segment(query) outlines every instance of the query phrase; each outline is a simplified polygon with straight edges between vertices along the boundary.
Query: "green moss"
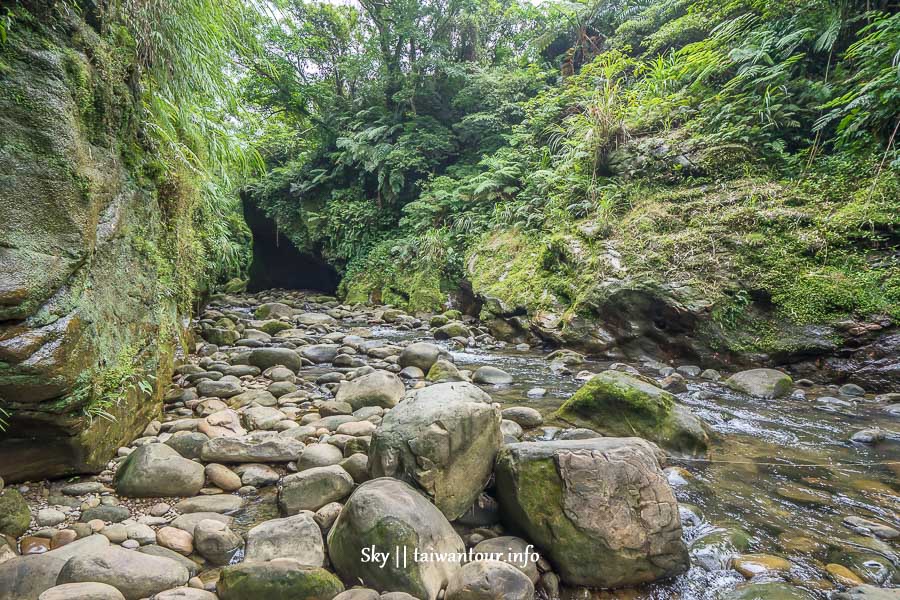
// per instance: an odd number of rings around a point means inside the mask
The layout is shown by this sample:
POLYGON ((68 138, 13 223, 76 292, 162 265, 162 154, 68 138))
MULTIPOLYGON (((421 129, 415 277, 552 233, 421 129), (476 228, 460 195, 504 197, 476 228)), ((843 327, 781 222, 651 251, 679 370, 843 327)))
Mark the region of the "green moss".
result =
POLYGON ((587 420, 609 435, 641 435, 654 434, 663 427, 670 415, 675 400, 672 395, 650 384, 624 373, 613 371, 607 371, 589 379, 559 410, 557 414, 563 418, 573 417, 587 420))
POLYGON ((16 489, 8 488, 0 492, 0 535, 8 535, 14 538, 18 538, 24 534, 30 526, 31 518, 31 514, 28 506, 23 496, 16 489))

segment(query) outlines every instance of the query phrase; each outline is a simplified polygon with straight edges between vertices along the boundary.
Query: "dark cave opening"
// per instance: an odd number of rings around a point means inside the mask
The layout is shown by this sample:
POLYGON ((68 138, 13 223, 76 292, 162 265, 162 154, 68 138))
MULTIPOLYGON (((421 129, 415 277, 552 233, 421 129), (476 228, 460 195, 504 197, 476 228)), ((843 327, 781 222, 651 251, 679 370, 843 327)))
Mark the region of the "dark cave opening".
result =
POLYGON ((253 235, 253 255, 249 272, 248 291, 253 292, 274 288, 318 290, 326 294, 335 294, 340 279, 338 273, 319 256, 298 250, 286 236, 280 235, 275 222, 249 200, 245 196, 242 200, 244 218, 253 235))

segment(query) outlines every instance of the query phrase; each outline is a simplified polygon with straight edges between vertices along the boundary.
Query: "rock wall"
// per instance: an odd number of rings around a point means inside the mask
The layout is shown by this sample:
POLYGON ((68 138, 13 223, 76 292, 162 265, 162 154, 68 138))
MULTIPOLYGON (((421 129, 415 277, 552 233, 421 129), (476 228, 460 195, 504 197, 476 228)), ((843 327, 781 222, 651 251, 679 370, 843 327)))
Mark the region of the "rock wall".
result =
POLYGON ((160 406, 153 382, 169 380, 178 322, 174 300, 161 283, 162 260, 158 244, 165 228, 152 186, 137 179, 134 167, 140 156, 135 115, 138 100, 128 81, 134 77, 121 53, 78 17, 47 26, 23 20, 0 50, 0 347, 0 405, 9 413, 7 430, 0 434, 0 476, 12 481, 100 470, 118 446, 134 437, 160 406))

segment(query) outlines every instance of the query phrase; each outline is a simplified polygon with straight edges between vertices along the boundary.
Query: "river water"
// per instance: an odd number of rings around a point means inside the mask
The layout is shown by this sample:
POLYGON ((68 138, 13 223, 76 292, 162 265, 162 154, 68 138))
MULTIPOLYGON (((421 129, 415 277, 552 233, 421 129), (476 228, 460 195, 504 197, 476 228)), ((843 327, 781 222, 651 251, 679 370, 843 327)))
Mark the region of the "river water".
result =
MULTIPOLYGON (((682 507, 686 538, 691 548, 693 568, 676 580, 637 590, 595 593, 595 598, 658 598, 713 599, 747 580, 729 567, 729 559, 737 552, 780 556, 789 560, 792 567, 776 579, 797 586, 812 597, 829 597, 836 589, 824 566, 835 563, 847 567, 867 583, 883 586, 900 585, 900 554, 897 544, 855 532, 841 522, 847 515, 879 520, 896 528, 900 522, 900 443, 895 439, 872 445, 849 442, 851 435, 860 429, 876 427, 897 432, 897 419, 871 396, 827 404, 816 399, 839 396, 835 386, 813 386, 803 389, 804 395, 772 400, 757 399, 731 391, 722 384, 688 378, 688 391, 675 395, 707 424, 714 437, 706 459, 672 459, 670 463, 688 472, 670 477, 682 507)), ((566 426, 553 421, 552 414, 582 384, 571 374, 555 374, 542 351, 505 348, 457 350, 447 346, 460 369, 490 364, 513 374, 514 384, 488 390, 496 401, 505 406, 530 406, 544 413, 547 426, 566 426), (538 386, 548 391, 544 397, 530 398, 526 392, 538 386)), ((427 332, 378 327, 372 334, 393 341, 420 339, 434 341, 427 332)), ((609 367, 611 363, 589 361, 572 369, 599 372, 609 367)), ((633 364, 643 375, 658 376, 658 372, 633 364)), ((553 434, 539 430, 532 437, 553 434)), ((770 575, 752 580, 765 582, 770 575)))

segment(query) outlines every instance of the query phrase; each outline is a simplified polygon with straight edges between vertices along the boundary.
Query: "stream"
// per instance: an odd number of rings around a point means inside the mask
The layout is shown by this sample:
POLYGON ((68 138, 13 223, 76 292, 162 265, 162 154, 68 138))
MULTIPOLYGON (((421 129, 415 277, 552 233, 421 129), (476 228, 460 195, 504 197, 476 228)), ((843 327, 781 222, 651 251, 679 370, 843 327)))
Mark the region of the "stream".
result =
MULTIPOLYGON (((881 586, 900 583, 900 554, 894 544, 853 531, 841 521, 848 516, 874 518, 896 525, 900 520, 900 444, 895 440, 872 445, 849 442, 854 432, 864 428, 896 429, 897 416, 889 413, 871 394, 855 399, 837 399, 837 386, 812 385, 782 399, 757 399, 731 391, 720 384, 687 377, 687 391, 675 395, 714 432, 707 459, 670 459, 687 473, 670 469, 670 481, 682 506, 684 534, 690 545, 693 565, 690 571, 676 580, 638 590, 595 593, 595 597, 647 599, 656 598, 710 599, 746 580, 741 574, 728 568, 730 555, 734 551, 782 556, 792 563, 782 578, 819 596, 835 588, 823 569, 831 563, 846 566, 868 583, 881 586)), ((526 433, 524 439, 550 439, 556 426, 567 426, 553 421, 553 413, 583 383, 570 374, 556 374, 545 357, 548 352, 538 349, 518 350, 513 347, 459 349, 446 342, 436 342, 448 348, 460 369, 492 364, 512 374, 515 383, 487 390, 504 406, 530 406, 545 415, 545 428, 526 433), (529 397, 529 389, 544 388, 547 394, 539 398, 529 397)), ((391 341, 435 341, 428 331, 408 331, 389 326, 373 327, 372 335, 391 341)), ((588 361, 571 370, 600 372, 610 367, 612 362, 588 361)), ((634 362, 630 365, 645 375, 659 378, 659 371, 634 362)))

